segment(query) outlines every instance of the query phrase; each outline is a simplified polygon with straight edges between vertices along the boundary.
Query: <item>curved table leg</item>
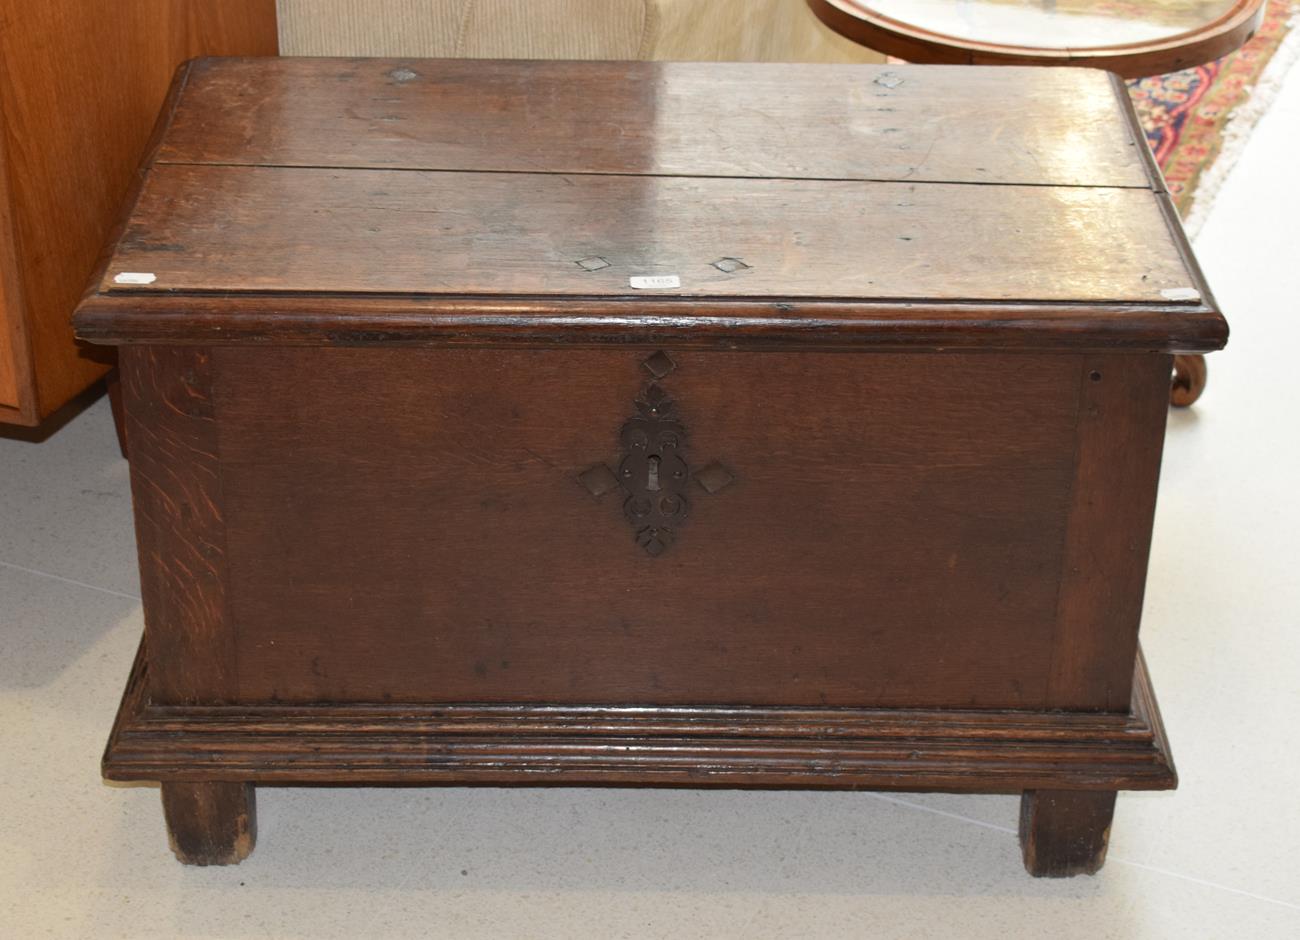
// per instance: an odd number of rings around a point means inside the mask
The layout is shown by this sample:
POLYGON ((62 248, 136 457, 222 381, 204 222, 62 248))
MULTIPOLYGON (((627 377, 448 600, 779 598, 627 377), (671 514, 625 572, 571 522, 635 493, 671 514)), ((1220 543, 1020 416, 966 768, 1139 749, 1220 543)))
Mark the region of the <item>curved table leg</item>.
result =
POLYGON ((1187 407, 1194 403, 1201 395, 1205 387, 1207 379, 1207 369, 1204 355, 1177 355, 1174 359, 1174 369, 1170 397, 1171 405, 1178 407, 1187 407))

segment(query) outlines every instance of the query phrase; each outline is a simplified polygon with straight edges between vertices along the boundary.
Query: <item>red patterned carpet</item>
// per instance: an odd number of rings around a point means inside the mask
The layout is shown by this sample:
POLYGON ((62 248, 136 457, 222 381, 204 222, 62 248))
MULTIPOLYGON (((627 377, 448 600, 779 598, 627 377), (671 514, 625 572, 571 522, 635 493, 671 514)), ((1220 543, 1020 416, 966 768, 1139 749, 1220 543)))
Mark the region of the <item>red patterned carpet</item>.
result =
POLYGON ((1214 62, 1195 68, 1130 82, 1130 90, 1153 152, 1165 175, 1171 195, 1185 218, 1190 212, 1199 181, 1223 150, 1225 124, 1249 96, 1265 67, 1287 35, 1288 25, 1300 11, 1300 0, 1269 0, 1263 23, 1254 37, 1242 48, 1214 62))

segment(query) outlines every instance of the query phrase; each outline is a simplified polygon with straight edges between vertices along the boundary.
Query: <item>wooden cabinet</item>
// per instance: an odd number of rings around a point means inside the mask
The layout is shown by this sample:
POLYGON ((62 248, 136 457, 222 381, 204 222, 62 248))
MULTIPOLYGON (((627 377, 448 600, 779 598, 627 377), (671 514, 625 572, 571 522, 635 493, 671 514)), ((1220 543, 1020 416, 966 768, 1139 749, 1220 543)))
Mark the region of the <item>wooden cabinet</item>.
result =
POLYGON ((269 55, 277 50, 275 0, 0 0, 0 423, 36 425, 97 380, 112 366, 113 357, 74 341, 70 315, 87 282, 139 160, 176 66, 195 55, 269 55))
POLYGON ((146 639, 103 765, 112 780, 159 780, 175 849, 189 863, 237 862, 253 847, 255 787, 266 784, 610 784, 1022 791, 1025 862, 1040 876, 1097 870, 1118 789, 1172 788, 1176 779, 1137 645, 1172 354, 1220 348, 1227 332, 1147 154, 1122 83, 1093 70, 276 58, 196 61, 180 79, 122 236, 76 320, 84 339, 122 347, 121 370, 140 552, 146 639))

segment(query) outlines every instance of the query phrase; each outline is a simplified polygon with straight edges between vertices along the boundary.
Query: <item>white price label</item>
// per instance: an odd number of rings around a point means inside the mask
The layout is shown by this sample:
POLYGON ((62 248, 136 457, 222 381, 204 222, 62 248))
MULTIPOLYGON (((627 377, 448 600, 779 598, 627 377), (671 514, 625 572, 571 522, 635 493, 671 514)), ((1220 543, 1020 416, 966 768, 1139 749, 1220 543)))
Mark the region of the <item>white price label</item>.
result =
POLYGON ((114 278, 114 283, 118 284, 141 285, 147 285, 153 283, 156 279, 156 275, 152 273, 132 272, 118 273, 114 278))
POLYGON ((669 289, 681 287, 679 275, 660 275, 658 276, 633 276, 629 278, 629 285, 635 289, 669 289))

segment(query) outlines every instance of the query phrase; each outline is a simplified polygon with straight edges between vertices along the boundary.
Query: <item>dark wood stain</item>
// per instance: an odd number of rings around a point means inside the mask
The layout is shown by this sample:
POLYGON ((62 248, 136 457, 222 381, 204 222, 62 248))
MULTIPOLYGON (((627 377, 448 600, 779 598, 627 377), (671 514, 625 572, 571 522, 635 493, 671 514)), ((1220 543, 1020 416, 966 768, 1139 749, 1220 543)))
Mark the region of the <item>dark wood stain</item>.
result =
POLYGON ((824 789, 928 789, 1004 793, 1030 788, 1089 792, 1173 787, 1177 777, 1140 658, 1132 708, 1127 714, 953 709, 819 709, 719 706, 694 707, 482 705, 352 705, 170 706, 150 704, 147 694, 149 664, 142 646, 107 749, 103 770, 110 779, 276 784, 330 783, 377 784, 646 785, 704 787, 806 787, 824 789))
POLYGON ((655 332, 648 343, 946 347, 1127 348, 1192 353, 1220 347, 1227 333, 1132 125, 1131 105, 1101 74, 1033 71, 1033 96, 1010 70, 609 63, 284 60, 200 60, 184 87, 118 248, 77 317, 78 335, 99 342, 402 342, 628 342, 630 322, 655 332), (395 67, 417 73, 390 103, 415 130, 394 137, 365 116, 371 99, 392 97, 395 67), (631 276, 678 275, 682 288, 642 292, 628 287, 631 276), (874 142, 873 113, 900 117, 888 149, 874 142), (117 273, 154 273, 150 285, 116 284, 117 273), (770 84, 783 90, 756 110, 751 96, 770 84), (895 147, 909 156, 902 165, 872 163, 895 147), (1070 102, 1066 127, 1052 95, 1070 102), (872 79, 906 76, 892 88, 872 79), (1174 302, 1162 292, 1195 291, 1174 302))
POLYGON ((1167 408, 1165 403, 1172 364, 1168 356, 1097 355, 1080 357, 1075 459, 1060 585, 1048 703, 1054 707, 1117 710, 1126 707, 1138 635, 1167 408))
POLYGON ((1033 875, 1041 877, 1067 877, 1080 874, 1094 874, 1103 866, 1107 850, 1116 796, 1115 791, 1075 791, 1030 789, 1022 797, 1019 832, 1026 869, 1033 875))
POLYGON ((1001 73, 968 69, 731 63, 295 59, 202 59, 159 158, 160 163, 459 170, 537 173, 878 180, 1111 187, 1147 187, 1141 154, 1124 135, 1122 111, 1103 74, 1027 69, 1001 73), (891 89, 874 81, 883 75, 905 76, 905 84, 891 89), (406 83, 392 81, 395 67, 416 73, 406 83))
POLYGON ((199 866, 235 864, 251 854, 256 838, 255 790, 250 784, 241 782, 184 782, 167 780, 161 784, 161 795, 172 851, 181 862, 199 866))
POLYGON ((217 421, 211 396, 212 360, 209 350, 183 347, 133 347, 124 351, 120 361, 122 394, 130 452, 131 480, 146 627, 155 668, 152 693, 159 702, 186 703, 234 701, 237 690, 235 648, 226 609, 226 542, 217 421))
POLYGON ((935 348, 1172 351, 1215 350, 1226 343, 1227 323, 1210 307, 1188 304, 1173 306, 1118 304, 927 302, 698 299, 660 297, 608 298, 463 297, 242 293, 139 296, 119 292, 94 295, 82 303, 77 318, 79 336, 97 342, 118 344, 367 346, 394 345, 567 347, 592 346, 752 349, 930 350, 935 348))
POLYGON ((225 349, 216 352, 232 615, 239 628, 241 699, 251 701, 448 700, 1033 707, 1044 705, 1073 453, 1077 359, 1066 356, 679 353, 677 371, 664 382, 678 399, 695 448, 727 455, 739 481, 716 499, 697 498, 672 550, 652 561, 637 544, 617 501, 596 501, 576 480, 595 455, 615 460, 628 402, 641 385, 638 351, 225 349), (1015 386, 983 381, 997 374, 1015 375, 1015 386))
POLYGON ((1089 872, 1100 864, 1115 789, 1172 787, 1177 782, 1137 643, 1172 355, 1221 347, 1227 329, 1110 78, 1040 71, 1031 96, 1013 71, 566 63, 237 60, 196 62, 187 72, 101 270, 76 317, 81 337, 122 345, 121 379, 141 556, 147 635, 104 761, 110 778, 164 780, 164 806, 178 854, 187 862, 236 862, 251 846, 254 783, 535 783, 914 788, 1026 793, 1022 844, 1034 874, 1089 872), (671 537, 629 524, 629 498, 686 499, 660 513, 671 537), (658 420, 644 455, 625 438, 636 399, 658 420), (638 292, 629 277, 679 274, 682 288, 638 292), (116 284, 123 271, 155 274, 153 284, 116 284))
POLYGON ((662 296, 716 298, 749 297, 1146 303, 1169 304, 1163 292, 1194 286, 1162 218, 1157 195, 1146 189, 709 178, 163 165, 152 169, 125 237, 105 273, 104 291, 277 291, 622 296, 648 295, 629 286, 631 277, 677 275, 681 286, 662 296), (748 268, 728 275, 711 264, 723 253, 743 258, 748 268), (153 284, 118 286, 116 276, 136 272, 155 274, 153 284), (595 253, 610 263, 595 271, 578 263, 595 253))

